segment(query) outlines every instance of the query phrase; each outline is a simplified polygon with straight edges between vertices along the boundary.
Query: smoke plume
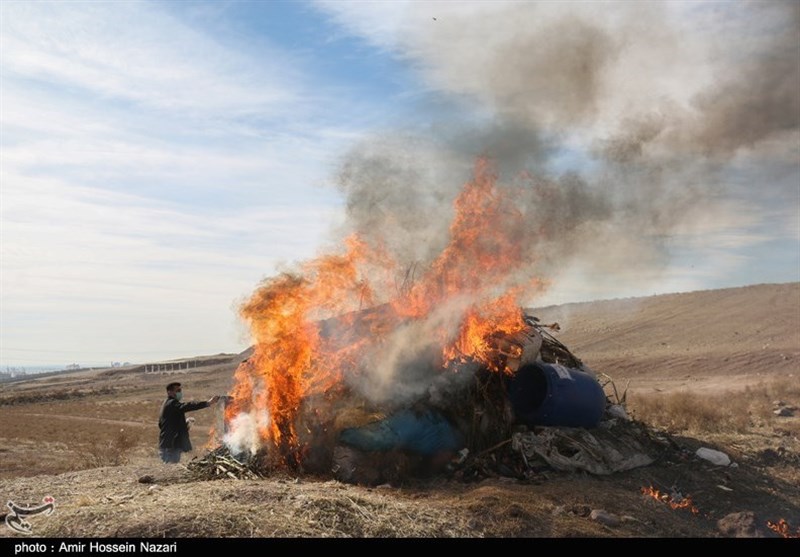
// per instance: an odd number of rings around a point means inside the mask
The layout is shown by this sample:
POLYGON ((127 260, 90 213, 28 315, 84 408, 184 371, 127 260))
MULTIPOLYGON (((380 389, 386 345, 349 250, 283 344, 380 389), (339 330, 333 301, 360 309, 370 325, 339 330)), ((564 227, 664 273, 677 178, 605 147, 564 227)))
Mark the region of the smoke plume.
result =
MULTIPOLYGON (((424 373, 444 345, 460 347, 471 333, 479 341, 467 356, 481 355, 481 325, 514 327, 518 306, 535 302, 547 288, 578 268, 592 285, 610 285, 624 279, 642 283, 657 277, 670 263, 671 237, 706 234, 721 223, 767 213, 770 203, 799 202, 798 193, 774 175, 797 176, 800 141, 800 4, 796 2, 710 3, 605 3, 470 2, 425 4, 435 15, 414 4, 399 13, 397 33, 385 36, 375 32, 381 25, 350 26, 410 64, 447 112, 431 113, 424 129, 387 130, 355 145, 342 159, 336 182, 346 199, 346 220, 337 235, 348 239, 346 255, 325 255, 289 274, 266 281, 243 309, 259 340, 251 370, 266 378, 273 438, 289 444, 296 436, 293 421, 299 402, 312 387, 335 377, 372 402, 395 405, 443 395, 464 377, 424 373), (359 319, 376 318, 381 331, 380 343, 362 334, 355 350, 332 350, 332 340, 353 340, 357 319, 328 320, 320 337, 308 322, 318 309, 333 310, 341 300, 354 300, 376 311, 359 319), (732 177, 741 176, 761 188, 740 188, 732 177), (326 358, 312 360, 326 346, 326 358), (751 216, 735 212, 746 205, 751 216)), ((380 4, 336 3, 322 6, 347 23, 380 4)), ((258 419, 243 424, 239 446, 251 443, 258 419)), ((260 404, 245 381, 240 382, 241 400, 260 404)))
MULTIPOLYGON (((511 276, 490 278, 506 287, 525 285, 532 277, 552 282, 572 266, 588 269, 595 283, 613 283, 622 270, 651 279, 669 265, 669 240, 674 233, 703 229, 731 207, 720 175, 736 155, 751 156, 764 147, 767 167, 776 142, 796 146, 800 113, 799 99, 800 3, 776 2, 729 6, 729 14, 704 5, 682 6, 683 13, 670 12, 665 4, 597 3, 565 6, 548 3, 511 3, 499 8, 481 4, 466 12, 438 3, 436 21, 411 16, 395 47, 438 92, 484 114, 467 118, 455 110, 435 120, 424 133, 405 130, 371 138, 351 150, 342 163, 338 183, 347 200, 347 221, 342 233, 355 233, 373 245, 387 249, 402 268, 430 266, 448 242, 454 197, 471 174, 475 156, 486 156, 495 163, 501 186, 511 192, 515 210, 525 216, 503 233, 520 245, 524 253, 511 276), (747 30, 753 21, 761 34, 747 30)), ((402 376, 397 354, 422 352, 427 337, 416 328, 397 330, 373 366, 384 388, 389 378, 402 376)), ((450 307, 456 324, 471 301, 465 299, 462 307, 450 307)))
POLYGON ((530 253, 530 265, 519 272, 547 279, 576 264, 596 272, 599 280, 611 280, 620 267, 652 278, 669 264, 668 241, 677 230, 684 234, 727 216, 732 199, 748 205, 754 200, 746 192, 725 190, 723 174, 738 160, 749 157, 751 178, 769 188, 767 172, 776 159, 796 165, 796 151, 800 144, 800 4, 793 2, 722 4, 592 3, 530 3, 476 3, 468 8, 435 3, 435 18, 410 10, 391 48, 415 67, 431 87, 463 108, 438 117, 425 132, 390 132, 355 146, 343 161, 338 183, 347 200, 348 221, 344 229, 390 249, 402 264, 428 264, 446 243, 453 198, 469 176, 475 156, 487 156, 495 162, 502 183, 516 187, 516 205, 526 216, 525 225, 513 232, 530 253))

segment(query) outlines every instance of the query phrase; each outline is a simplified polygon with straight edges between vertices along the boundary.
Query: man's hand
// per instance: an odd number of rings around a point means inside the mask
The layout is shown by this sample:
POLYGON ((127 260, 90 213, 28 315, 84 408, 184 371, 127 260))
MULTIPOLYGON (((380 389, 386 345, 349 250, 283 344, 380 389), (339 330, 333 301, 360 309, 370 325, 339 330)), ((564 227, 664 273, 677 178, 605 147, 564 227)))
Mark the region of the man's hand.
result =
POLYGON ((220 395, 213 395, 208 401, 209 406, 211 406, 217 403, 220 397, 218 396, 220 395))

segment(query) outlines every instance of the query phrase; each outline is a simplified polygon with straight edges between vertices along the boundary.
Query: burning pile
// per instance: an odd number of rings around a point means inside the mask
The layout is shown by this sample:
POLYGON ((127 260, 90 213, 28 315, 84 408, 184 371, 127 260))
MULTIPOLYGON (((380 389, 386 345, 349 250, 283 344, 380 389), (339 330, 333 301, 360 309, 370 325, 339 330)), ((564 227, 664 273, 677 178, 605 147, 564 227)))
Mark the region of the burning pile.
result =
MULTIPOLYGON (((559 364, 545 372, 563 377, 588 371, 567 349, 544 330, 549 327, 524 314, 520 304, 544 288, 544 282, 528 275, 533 254, 516 235, 531 223, 514 201, 520 187, 500 185, 489 161, 479 159, 473 177, 455 199, 447 243, 424 271, 415 265, 402 267, 383 244, 353 235, 346 239, 344 253, 325 255, 303 264, 297 273, 284 273, 266 280, 241 309, 255 339, 254 354, 237 369, 230 400, 225 407, 224 442, 235 455, 255 455, 270 468, 283 467, 306 472, 330 472, 336 443, 346 438, 349 445, 368 451, 398 448, 429 456, 441 450, 451 454, 463 447, 477 452, 508 437, 514 413, 510 407, 508 385, 518 384, 517 391, 546 380, 530 366, 536 361, 559 364)), ((587 372, 593 395, 600 393, 602 411, 606 401, 597 381, 587 372)))

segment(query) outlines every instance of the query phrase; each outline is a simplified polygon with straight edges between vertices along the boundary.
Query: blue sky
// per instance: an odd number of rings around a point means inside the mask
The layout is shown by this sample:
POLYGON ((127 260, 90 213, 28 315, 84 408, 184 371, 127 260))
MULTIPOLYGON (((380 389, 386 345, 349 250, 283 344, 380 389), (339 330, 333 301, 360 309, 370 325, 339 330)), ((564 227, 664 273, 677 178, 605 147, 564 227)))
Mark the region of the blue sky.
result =
MULTIPOLYGON (((333 245, 332 227, 342 224, 345 200, 334 181, 342 157, 355 146, 398 130, 424 135, 455 120, 481 123, 498 109, 458 54, 436 57, 448 43, 471 47, 466 38, 435 38, 436 24, 448 17, 490 22, 499 3, 369 2, 8 2, 0 4, 2 168, 0 172, 0 303, 0 366, 99 364, 115 361, 137 362, 243 350, 250 340, 235 310, 262 278, 333 245)), ((656 272, 620 275, 598 283, 580 262, 567 270, 542 304, 800 279, 800 209, 798 205, 798 142, 796 134, 767 145, 771 156, 743 155, 728 163, 727 181, 736 193, 726 196, 703 226, 677 227, 668 243, 670 262, 656 272), (749 168, 771 168, 779 187, 757 197, 747 176, 749 168)), ((616 94, 593 123, 570 131, 547 164, 550 172, 590 166, 591 142, 611 127, 625 97, 616 94)), ((704 75, 705 62, 680 66, 658 82, 661 91, 679 104, 690 97, 693 76, 704 75)), ((719 3, 707 3, 698 8, 676 3, 666 8, 678 20, 693 9, 728 33, 737 27, 719 3)), ((641 97, 636 81, 628 82, 629 101, 641 97)), ((636 62, 636 53, 617 56, 621 63, 636 62)))

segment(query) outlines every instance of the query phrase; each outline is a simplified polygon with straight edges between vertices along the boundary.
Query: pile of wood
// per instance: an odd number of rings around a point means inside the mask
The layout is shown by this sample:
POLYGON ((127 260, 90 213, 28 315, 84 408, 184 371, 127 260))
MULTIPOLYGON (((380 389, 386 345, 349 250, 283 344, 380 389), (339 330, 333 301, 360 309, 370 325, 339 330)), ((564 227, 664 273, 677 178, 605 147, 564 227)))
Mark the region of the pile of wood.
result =
POLYGON ((187 464, 188 470, 198 479, 208 480, 229 478, 234 479, 257 479, 263 477, 259 470, 259 465, 256 460, 251 458, 244 462, 237 459, 232 455, 227 447, 221 446, 199 459, 195 458, 187 464))

